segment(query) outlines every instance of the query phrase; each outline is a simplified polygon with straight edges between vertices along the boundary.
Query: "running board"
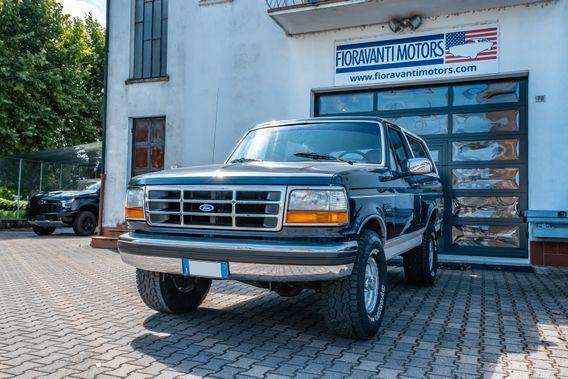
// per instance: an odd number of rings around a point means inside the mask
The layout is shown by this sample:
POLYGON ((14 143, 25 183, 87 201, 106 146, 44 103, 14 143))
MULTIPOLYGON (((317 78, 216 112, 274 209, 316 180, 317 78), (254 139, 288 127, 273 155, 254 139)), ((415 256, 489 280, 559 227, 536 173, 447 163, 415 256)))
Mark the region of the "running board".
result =
POLYGON ((408 251, 418 246, 422 243, 423 235, 426 228, 424 228, 414 232, 388 240, 387 241, 384 248, 386 260, 388 260, 392 258, 408 251))

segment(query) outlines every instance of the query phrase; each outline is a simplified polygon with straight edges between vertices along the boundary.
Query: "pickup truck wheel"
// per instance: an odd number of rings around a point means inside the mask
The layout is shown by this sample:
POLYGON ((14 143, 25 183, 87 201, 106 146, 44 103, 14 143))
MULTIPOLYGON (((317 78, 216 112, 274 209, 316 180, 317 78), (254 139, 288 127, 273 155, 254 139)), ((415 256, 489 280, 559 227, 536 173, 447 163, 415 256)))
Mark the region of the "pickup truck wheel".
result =
POLYGON ((405 279, 408 284, 419 286, 429 286, 433 284, 436 278, 438 262, 438 238, 433 224, 429 223, 423 235, 423 240, 421 245, 404 254, 403 260, 405 279))
POLYGON ((88 211, 80 211, 77 215, 73 221, 73 224, 72 224, 74 232, 77 236, 89 236, 93 234, 97 226, 97 222, 96 217, 92 212, 88 211))
POLYGON ((45 236, 53 234, 56 228, 54 227, 43 227, 35 225, 34 226, 33 224, 32 229, 36 235, 41 236, 45 236))
POLYGON ((205 278, 185 277, 181 275, 177 275, 154 272, 137 269, 136 274, 137 289, 144 303, 150 308, 163 313, 178 314, 188 313, 198 308, 207 295, 211 285, 211 280, 205 278))
POLYGON ((386 296, 387 266, 381 241, 378 235, 368 230, 362 233, 358 240, 359 252, 351 275, 345 279, 322 283, 323 306, 322 307, 324 318, 329 328, 338 335, 355 339, 371 339, 376 335, 383 319, 386 302, 386 296))

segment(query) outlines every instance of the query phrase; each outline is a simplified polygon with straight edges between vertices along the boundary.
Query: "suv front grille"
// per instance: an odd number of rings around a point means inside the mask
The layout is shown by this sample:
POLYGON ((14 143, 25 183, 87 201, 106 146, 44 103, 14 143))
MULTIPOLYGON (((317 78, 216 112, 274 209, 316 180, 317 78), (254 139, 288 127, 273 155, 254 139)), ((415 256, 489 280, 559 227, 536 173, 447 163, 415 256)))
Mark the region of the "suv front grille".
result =
POLYGON ((155 226, 218 229, 253 230, 280 230, 282 223, 286 188, 281 186, 191 186, 157 187, 149 186, 146 190, 146 218, 149 225, 155 226))
POLYGON ((28 204, 27 213, 28 216, 37 216, 42 214, 51 213, 59 213, 62 209, 61 201, 31 199, 28 204))

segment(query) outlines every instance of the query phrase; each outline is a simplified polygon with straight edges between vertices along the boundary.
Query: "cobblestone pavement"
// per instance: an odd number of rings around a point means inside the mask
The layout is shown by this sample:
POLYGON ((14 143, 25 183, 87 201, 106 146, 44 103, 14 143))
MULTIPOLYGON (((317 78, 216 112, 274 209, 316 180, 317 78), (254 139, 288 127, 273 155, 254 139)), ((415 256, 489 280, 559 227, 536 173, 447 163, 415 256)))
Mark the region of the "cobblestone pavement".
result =
POLYGON ((203 306, 194 314, 179 316, 157 314, 144 306, 135 289, 134 269, 122 264, 116 252, 89 248, 89 239, 77 238, 66 232, 47 237, 38 237, 28 232, 1 232, 0 237, 0 377, 132 377, 136 378, 189 376, 230 378, 235 376, 264 377, 443 377, 568 377, 568 269, 539 269, 537 273, 442 270, 436 285, 423 289, 405 286, 400 268, 389 268, 389 297, 385 321, 376 340, 359 342, 338 338, 327 333, 318 312, 318 295, 310 291, 294 298, 280 298, 274 293, 233 282, 216 282, 203 306))

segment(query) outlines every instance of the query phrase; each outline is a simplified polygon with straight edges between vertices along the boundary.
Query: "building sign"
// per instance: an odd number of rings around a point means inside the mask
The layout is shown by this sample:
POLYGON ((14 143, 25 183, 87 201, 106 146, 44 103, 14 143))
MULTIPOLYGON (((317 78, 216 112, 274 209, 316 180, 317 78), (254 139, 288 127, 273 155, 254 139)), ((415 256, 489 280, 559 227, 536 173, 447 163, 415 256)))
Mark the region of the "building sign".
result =
POLYGON ((376 39, 345 43, 337 42, 335 50, 335 85, 351 85, 375 83, 396 82, 496 73, 499 68, 499 25, 477 25, 436 33, 424 33, 390 39, 376 39))

